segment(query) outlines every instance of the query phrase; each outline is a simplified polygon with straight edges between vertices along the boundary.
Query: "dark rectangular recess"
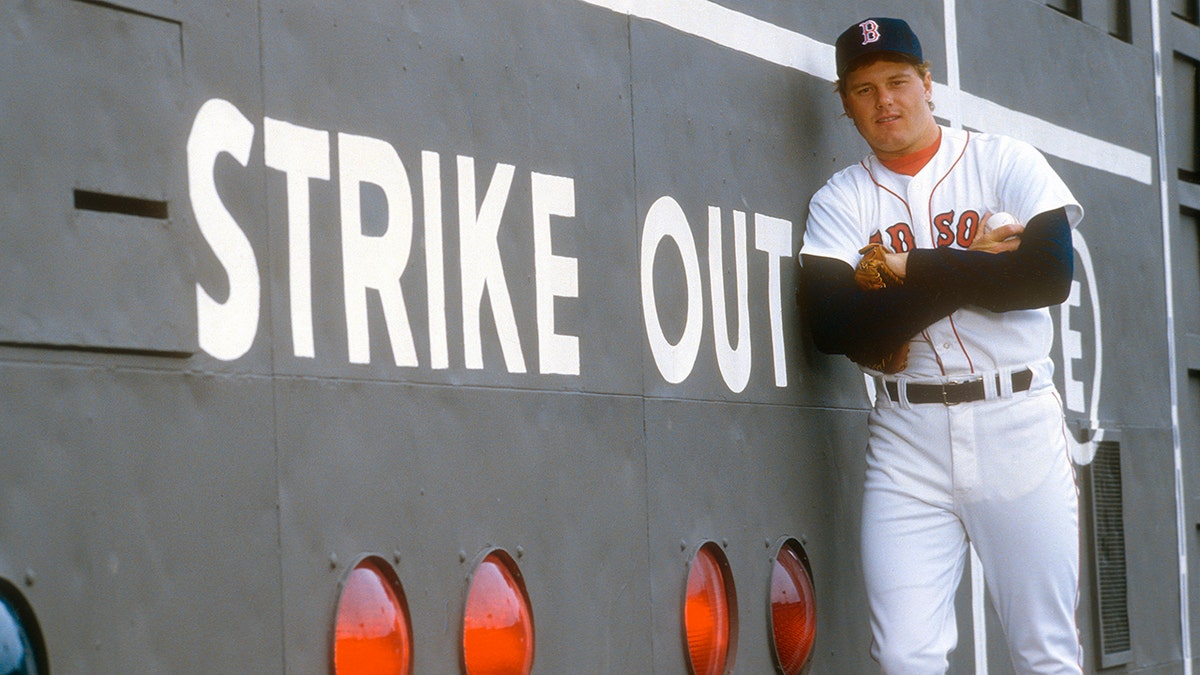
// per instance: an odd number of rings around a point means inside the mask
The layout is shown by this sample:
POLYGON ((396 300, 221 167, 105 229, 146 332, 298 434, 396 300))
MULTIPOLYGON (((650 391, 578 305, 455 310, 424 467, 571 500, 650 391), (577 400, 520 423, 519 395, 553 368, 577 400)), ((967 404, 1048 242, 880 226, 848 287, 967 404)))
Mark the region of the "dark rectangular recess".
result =
POLYGON ((166 220, 169 215, 168 202, 127 196, 96 192, 76 189, 74 193, 74 208, 78 210, 121 214, 138 217, 166 220))
POLYGON ((1093 525, 1093 551, 1096 574, 1097 608, 1099 623, 1100 660, 1102 669, 1132 662, 1132 654, 1127 592, 1128 587, 1120 449, 1119 443, 1105 441, 1098 444, 1097 453, 1090 467, 1090 490, 1093 525))
MULTIPOLYGON (((1200 212, 1200 205, 1195 206, 1184 204, 1181 198, 1179 213, 1180 241, 1183 249, 1192 249, 1196 257, 1192 258, 1196 265, 1185 276, 1191 280, 1192 297, 1200 297, 1200 273, 1200 212)), ((1195 378, 1200 372, 1200 335, 1194 323, 1184 329, 1184 333, 1180 342, 1179 353, 1190 377, 1195 378)), ((1185 293, 1189 290, 1185 288, 1185 293)))
POLYGON ((1075 0, 1073 4, 1078 6, 1079 12, 1075 14, 1061 10, 1088 25, 1106 32, 1113 37, 1128 43, 1132 42, 1132 21, 1130 0, 1075 0))
POLYGON ((1197 0, 1171 0, 1171 11, 1173 15, 1194 24, 1198 22, 1198 4, 1197 0))
POLYGON ((1132 43, 1132 23, 1131 8, 1129 0, 1109 0, 1109 23, 1108 30, 1110 35, 1128 43, 1132 43))
POLYGON ((1168 112, 1171 116, 1168 125, 1174 134, 1175 154, 1174 160, 1180 180, 1191 183, 1200 182, 1200 152, 1197 147, 1200 137, 1200 116, 1197 112, 1200 107, 1200 63, 1187 55, 1175 51, 1172 63, 1172 92, 1174 96, 1174 105, 1168 112))
POLYGON ((1049 7, 1075 19, 1081 19, 1082 13, 1082 4, 1080 0, 1052 0, 1046 3, 1049 7))

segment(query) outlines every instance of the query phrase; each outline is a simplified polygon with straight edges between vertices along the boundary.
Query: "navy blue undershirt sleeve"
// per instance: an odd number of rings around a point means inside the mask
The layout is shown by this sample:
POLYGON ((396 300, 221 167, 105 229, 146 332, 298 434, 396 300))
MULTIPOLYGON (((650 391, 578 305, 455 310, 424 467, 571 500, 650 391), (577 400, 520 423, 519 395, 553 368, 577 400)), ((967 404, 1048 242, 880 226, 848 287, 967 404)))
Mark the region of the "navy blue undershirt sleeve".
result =
POLYGON ((957 287, 963 305, 975 305, 996 312, 1046 307, 1062 303, 1069 293, 1073 272, 1074 255, 1070 227, 1065 210, 1061 208, 1039 214, 1030 220, 1021 236, 1020 247, 1014 251, 995 254, 983 252, 952 249, 922 249, 909 252, 905 283, 920 287, 957 287))
POLYGON ((875 290, 861 290, 854 281, 854 269, 843 261, 825 257, 804 255, 801 294, 802 312, 806 316, 815 345, 822 353, 845 354, 858 361, 867 361, 890 353, 929 325, 953 312, 961 305, 955 295, 933 285, 922 286, 906 285, 875 290))
POLYGON ((875 290, 860 290, 854 282, 854 270, 842 260, 804 254, 800 300, 816 347, 824 353, 847 355, 856 360, 888 354, 935 322, 968 304, 998 312, 1043 307, 1061 303, 1069 292, 1073 269, 1073 252, 1069 222, 1064 208, 1036 215, 1025 227, 1018 250, 997 254, 956 249, 922 249, 909 252, 905 285, 875 290))

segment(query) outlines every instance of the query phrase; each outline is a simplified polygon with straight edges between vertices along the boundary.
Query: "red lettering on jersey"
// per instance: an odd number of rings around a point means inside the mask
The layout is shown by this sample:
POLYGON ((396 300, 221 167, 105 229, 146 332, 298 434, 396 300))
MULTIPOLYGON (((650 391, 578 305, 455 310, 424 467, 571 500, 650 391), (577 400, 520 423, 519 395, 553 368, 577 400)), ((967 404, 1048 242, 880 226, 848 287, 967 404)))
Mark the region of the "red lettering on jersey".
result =
POLYGON ((915 247, 915 238, 908 223, 900 222, 886 229, 891 239, 891 247, 894 252, 900 253, 909 251, 915 247))
POLYGON ((881 233, 877 231, 869 237, 869 244, 878 244, 882 245, 882 237, 881 233))
POLYGON ((979 226, 981 219, 979 214, 975 211, 971 210, 966 210, 960 217, 958 221, 957 231, 957 242, 963 248, 969 248, 978 234, 979 226))
POLYGON ((956 238, 953 227, 954 211, 943 213, 934 217, 933 222, 937 231, 937 237, 934 245, 939 248, 947 247, 953 244, 956 238))

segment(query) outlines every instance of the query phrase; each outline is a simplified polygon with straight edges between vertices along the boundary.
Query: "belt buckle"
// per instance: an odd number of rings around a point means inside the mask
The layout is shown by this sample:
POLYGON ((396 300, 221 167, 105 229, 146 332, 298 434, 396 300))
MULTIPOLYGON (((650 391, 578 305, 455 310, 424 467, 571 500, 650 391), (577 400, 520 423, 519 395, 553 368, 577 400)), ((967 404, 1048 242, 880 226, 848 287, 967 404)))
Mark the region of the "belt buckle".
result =
POLYGON ((950 400, 948 391, 949 387, 963 384, 968 381, 957 378, 953 378, 941 384, 941 391, 944 405, 949 406, 959 405, 960 401, 952 401, 950 400))

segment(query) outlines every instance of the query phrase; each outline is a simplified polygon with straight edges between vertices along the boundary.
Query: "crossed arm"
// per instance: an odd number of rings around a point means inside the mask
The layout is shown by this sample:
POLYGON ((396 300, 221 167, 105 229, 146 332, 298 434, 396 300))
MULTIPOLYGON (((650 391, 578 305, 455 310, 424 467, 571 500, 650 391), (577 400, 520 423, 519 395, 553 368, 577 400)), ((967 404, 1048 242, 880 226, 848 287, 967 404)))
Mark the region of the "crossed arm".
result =
POLYGON ((1035 215, 1023 229, 1000 228, 979 237, 970 249, 919 249, 889 256, 889 266, 906 280, 903 285, 876 290, 860 290, 854 282, 854 270, 843 261, 819 256, 803 255, 801 301, 817 348, 824 353, 855 355, 889 353, 928 326, 963 306, 973 305, 996 312, 1045 307, 1063 302, 1069 292, 1074 267, 1070 228, 1065 209, 1060 208, 1035 215))

